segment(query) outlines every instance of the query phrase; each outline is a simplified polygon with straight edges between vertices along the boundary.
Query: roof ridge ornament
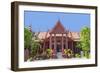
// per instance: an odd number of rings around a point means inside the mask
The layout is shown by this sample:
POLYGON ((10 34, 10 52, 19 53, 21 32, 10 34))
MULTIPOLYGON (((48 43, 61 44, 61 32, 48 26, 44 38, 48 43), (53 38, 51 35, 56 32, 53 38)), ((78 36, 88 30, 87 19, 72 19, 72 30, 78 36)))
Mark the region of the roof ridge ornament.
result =
POLYGON ((60 20, 59 19, 56 23, 56 24, 52 30, 51 29, 50 33, 60 33, 58 34, 63 33, 67 33, 67 31, 62 24, 60 20))

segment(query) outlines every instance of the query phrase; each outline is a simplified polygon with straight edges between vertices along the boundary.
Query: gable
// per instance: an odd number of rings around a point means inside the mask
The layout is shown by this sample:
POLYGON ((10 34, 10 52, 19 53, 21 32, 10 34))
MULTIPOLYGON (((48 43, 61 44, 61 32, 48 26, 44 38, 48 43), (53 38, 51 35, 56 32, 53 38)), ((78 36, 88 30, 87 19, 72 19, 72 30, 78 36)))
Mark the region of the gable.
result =
POLYGON ((59 20, 54 27, 50 32, 51 33, 55 33, 53 34, 57 33, 56 34, 66 33, 66 31, 64 27, 63 26, 59 20))

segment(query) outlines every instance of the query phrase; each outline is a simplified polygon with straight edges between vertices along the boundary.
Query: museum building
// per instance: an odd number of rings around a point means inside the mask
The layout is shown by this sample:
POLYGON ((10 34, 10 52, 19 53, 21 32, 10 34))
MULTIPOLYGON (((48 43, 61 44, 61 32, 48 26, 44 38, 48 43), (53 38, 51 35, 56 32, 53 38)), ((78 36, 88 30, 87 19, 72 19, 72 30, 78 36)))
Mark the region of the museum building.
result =
POLYGON ((77 47, 76 49, 76 43, 80 41, 80 33, 78 32, 72 32, 64 28, 64 27, 60 21, 57 21, 57 22, 54 27, 50 30, 46 32, 40 32, 38 36, 38 37, 41 41, 41 45, 43 49, 45 49, 49 48, 53 49, 57 52, 63 52, 64 49, 70 49, 74 52, 72 53, 76 53, 80 51, 77 47))

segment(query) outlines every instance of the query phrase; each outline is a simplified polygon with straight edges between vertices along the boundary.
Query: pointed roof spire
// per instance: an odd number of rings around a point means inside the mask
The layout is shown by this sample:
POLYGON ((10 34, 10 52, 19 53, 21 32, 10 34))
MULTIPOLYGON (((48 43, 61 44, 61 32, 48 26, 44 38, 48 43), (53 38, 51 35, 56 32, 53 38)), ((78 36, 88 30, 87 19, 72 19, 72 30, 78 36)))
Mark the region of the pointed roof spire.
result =
POLYGON ((59 19, 56 24, 53 29, 52 29, 50 33, 59 33, 57 34, 62 33, 66 33, 67 32, 64 27, 60 21, 59 19))

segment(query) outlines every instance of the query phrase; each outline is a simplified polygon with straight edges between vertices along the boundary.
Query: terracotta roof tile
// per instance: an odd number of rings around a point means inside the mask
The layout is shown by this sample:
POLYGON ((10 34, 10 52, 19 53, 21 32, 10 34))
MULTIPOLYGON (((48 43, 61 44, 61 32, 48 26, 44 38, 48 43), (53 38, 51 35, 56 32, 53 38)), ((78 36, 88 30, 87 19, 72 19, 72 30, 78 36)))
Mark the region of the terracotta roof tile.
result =
POLYGON ((51 36, 48 34, 47 33, 48 32, 40 32, 40 34, 38 36, 39 39, 45 39, 46 33, 47 35, 47 37, 51 36))
POLYGON ((80 38, 80 33, 78 32, 71 32, 72 34, 72 39, 75 40, 79 40, 80 38))
POLYGON ((63 36, 67 36, 66 35, 68 32, 68 37, 74 40, 79 40, 80 38, 80 33, 78 32, 71 32, 65 29, 61 23, 60 20, 56 23, 56 24, 54 28, 52 30, 48 30, 48 32, 40 32, 38 36, 39 39, 42 40, 49 37, 50 35, 50 33, 55 33, 53 34, 58 33, 57 35, 55 36, 62 36, 62 35, 63 34, 58 34, 61 33, 65 33, 65 35, 63 35, 63 36))
MULTIPOLYGON (((69 37, 73 39, 76 40, 80 38, 80 33, 78 32, 69 32, 68 34, 68 38, 69 37)), ((51 35, 49 33, 45 32, 40 32, 38 36, 39 39, 44 39, 49 37, 51 35), (47 33, 47 37, 46 35, 47 33), (46 36, 46 37, 45 38, 45 36, 46 36)), ((63 36, 61 34, 57 34, 56 36, 63 36)), ((65 36, 65 35, 64 34, 64 36, 65 36)))

